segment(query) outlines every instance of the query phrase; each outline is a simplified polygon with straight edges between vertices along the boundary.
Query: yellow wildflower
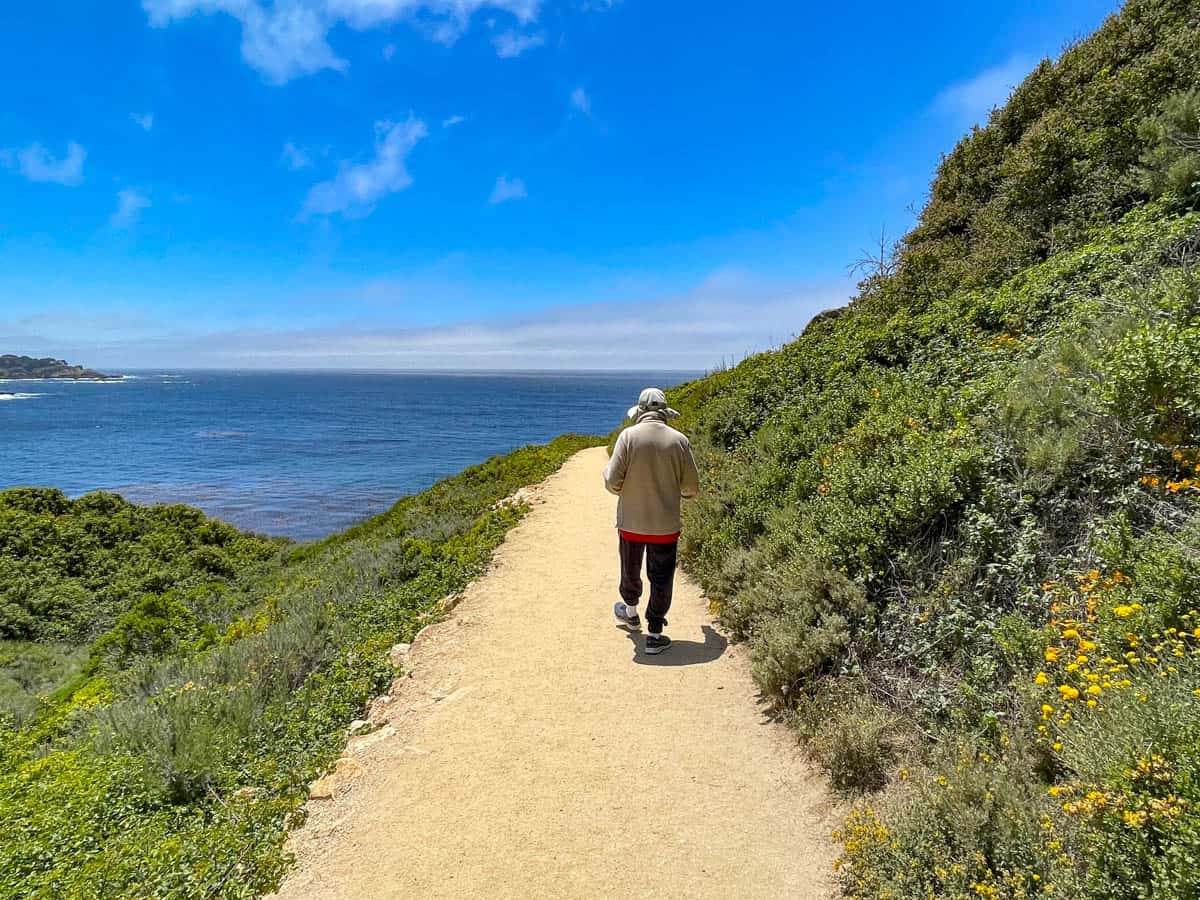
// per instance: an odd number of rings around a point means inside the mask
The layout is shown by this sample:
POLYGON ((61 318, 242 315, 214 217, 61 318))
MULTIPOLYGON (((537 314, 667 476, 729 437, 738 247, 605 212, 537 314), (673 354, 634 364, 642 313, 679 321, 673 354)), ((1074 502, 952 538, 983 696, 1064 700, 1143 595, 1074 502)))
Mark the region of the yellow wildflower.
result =
POLYGON ((1149 815, 1143 810, 1126 810, 1122 813, 1122 817, 1126 825, 1134 828, 1142 826, 1146 821, 1149 815))

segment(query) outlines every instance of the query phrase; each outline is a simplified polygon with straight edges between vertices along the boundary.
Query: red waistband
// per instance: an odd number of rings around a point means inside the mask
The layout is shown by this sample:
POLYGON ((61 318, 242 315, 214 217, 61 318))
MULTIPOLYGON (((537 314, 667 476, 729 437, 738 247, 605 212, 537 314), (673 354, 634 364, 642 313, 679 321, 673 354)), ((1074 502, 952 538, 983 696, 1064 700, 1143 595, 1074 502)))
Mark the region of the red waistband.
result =
POLYGON ((672 534, 649 535, 636 533, 623 530, 619 530, 620 536, 626 540, 654 544, 667 544, 676 542, 680 536, 680 531, 672 534))

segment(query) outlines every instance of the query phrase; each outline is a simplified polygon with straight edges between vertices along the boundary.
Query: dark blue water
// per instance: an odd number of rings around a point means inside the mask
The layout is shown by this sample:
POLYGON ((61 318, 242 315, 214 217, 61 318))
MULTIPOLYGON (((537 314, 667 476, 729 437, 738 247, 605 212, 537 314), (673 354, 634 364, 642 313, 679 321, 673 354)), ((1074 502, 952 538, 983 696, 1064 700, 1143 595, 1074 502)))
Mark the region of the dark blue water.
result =
POLYGON ((493 455, 527 444, 545 442, 564 432, 605 433, 614 428, 645 385, 667 386, 687 379, 687 374, 488 373, 374 374, 185 372, 168 376, 148 373, 116 383, 0 381, 0 391, 18 395, 0 398, 0 488, 21 485, 54 486, 73 496, 95 489, 115 490, 134 502, 184 502, 244 528, 305 540, 325 536, 388 508, 395 500, 493 455))

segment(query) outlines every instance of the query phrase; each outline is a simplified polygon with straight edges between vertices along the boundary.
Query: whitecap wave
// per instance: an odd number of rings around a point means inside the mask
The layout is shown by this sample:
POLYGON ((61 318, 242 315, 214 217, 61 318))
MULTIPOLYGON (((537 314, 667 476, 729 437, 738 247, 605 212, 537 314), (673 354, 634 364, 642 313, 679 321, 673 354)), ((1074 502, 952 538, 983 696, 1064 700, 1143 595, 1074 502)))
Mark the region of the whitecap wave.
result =
POLYGON ((22 400, 39 398, 46 395, 41 393, 11 392, 0 392, 0 401, 11 400, 22 400))

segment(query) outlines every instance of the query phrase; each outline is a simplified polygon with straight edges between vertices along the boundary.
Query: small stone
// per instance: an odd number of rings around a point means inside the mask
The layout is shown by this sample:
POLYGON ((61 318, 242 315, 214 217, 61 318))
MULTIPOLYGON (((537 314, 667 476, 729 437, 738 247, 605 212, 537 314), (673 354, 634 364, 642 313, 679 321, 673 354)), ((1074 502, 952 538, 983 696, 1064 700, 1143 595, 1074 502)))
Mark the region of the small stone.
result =
POLYGON ((392 702, 393 698, 390 694, 383 695, 372 700, 368 707, 367 714, 368 721, 374 725, 379 723, 383 717, 387 706, 392 702))
POLYGON ((349 782, 361 775, 364 770, 358 761, 348 757, 342 757, 335 761, 332 771, 312 783, 309 792, 309 798, 315 800, 333 799, 339 788, 345 788, 349 782))
POLYGON ((406 661, 413 646, 409 643, 398 643, 391 648, 388 653, 388 659, 393 666, 400 668, 406 661))
POLYGON ((358 777, 364 771, 362 766, 358 761, 348 757, 341 757, 334 762, 334 775, 340 780, 349 780, 358 777))
POLYGON ((349 752, 356 753, 385 740, 394 735, 396 731, 394 727, 390 725, 386 725, 369 734, 352 738, 348 743, 347 748, 349 752))
POLYGON ((325 776, 314 781, 310 787, 309 798, 315 800, 324 800, 333 798, 336 783, 333 776, 325 776))
POLYGON ((349 734, 354 735, 366 732, 370 729, 370 722, 362 719, 358 719, 351 722, 347 729, 349 734))

